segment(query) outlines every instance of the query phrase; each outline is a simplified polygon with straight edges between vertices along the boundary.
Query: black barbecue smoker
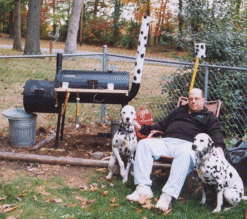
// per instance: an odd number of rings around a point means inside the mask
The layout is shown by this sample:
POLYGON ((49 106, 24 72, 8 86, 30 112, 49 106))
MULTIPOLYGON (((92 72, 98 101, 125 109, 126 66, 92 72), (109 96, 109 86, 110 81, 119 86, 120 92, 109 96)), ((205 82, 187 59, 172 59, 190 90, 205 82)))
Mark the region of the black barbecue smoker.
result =
POLYGON ((68 103, 87 103, 110 104, 120 104, 125 105, 136 96, 139 90, 145 54, 147 43, 150 19, 148 16, 143 16, 142 23, 140 30, 134 74, 131 89, 129 89, 129 72, 111 71, 92 71, 70 70, 62 70, 62 65, 63 55, 60 53, 57 54, 57 60, 55 81, 28 80, 25 85, 23 95, 24 107, 27 112, 58 113, 55 147, 58 147, 61 118, 62 117, 61 135, 59 139, 63 140, 63 133, 66 107, 68 103))
POLYGON ((76 103, 79 97, 80 103, 116 104, 126 105, 130 100, 134 98, 138 91, 140 85, 134 84, 130 92, 129 91, 129 73, 124 71, 95 71, 67 70, 62 70, 62 65, 63 55, 59 52, 57 55, 57 61, 55 81, 39 80, 28 80, 24 86, 23 99, 25 111, 29 113, 33 112, 48 113, 57 113, 58 115, 55 147, 58 147, 59 135, 61 125, 61 133, 60 140, 63 140, 63 136, 65 116, 66 111, 65 110, 67 103, 76 103), (62 125, 61 122, 61 117, 62 119, 62 125))

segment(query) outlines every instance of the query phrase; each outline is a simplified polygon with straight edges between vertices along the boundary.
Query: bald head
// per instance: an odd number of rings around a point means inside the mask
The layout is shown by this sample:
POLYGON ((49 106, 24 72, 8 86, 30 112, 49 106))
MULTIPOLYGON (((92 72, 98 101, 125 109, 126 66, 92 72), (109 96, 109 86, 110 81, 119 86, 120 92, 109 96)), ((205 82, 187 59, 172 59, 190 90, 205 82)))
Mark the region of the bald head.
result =
POLYGON ((189 91, 189 97, 191 93, 195 93, 199 95, 203 98, 204 98, 204 94, 202 90, 198 88, 195 88, 189 91))
POLYGON ((195 88, 190 91, 189 92, 188 98, 189 104, 188 102, 189 109, 189 113, 196 112, 197 112, 203 109, 205 100, 204 98, 204 94, 202 90, 198 88, 195 88))

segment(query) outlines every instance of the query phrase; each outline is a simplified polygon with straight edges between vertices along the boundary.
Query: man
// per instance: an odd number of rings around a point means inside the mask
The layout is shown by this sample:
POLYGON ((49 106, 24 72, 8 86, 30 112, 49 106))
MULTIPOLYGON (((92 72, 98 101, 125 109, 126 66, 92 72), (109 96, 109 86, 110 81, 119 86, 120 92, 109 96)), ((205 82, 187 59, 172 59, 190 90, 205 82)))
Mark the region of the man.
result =
POLYGON ((219 151, 224 154, 223 150, 225 147, 219 121, 217 117, 204 106, 205 101, 203 91, 197 88, 194 88, 189 92, 187 105, 178 107, 162 120, 155 124, 141 127, 139 124, 135 124, 137 130, 144 134, 148 134, 154 130, 162 131, 166 137, 162 138, 149 138, 139 141, 137 148, 134 166, 134 181, 137 186, 134 192, 126 197, 128 200, 137 201, 144 196, 147 198, 152 198, 153 194, 151 188, 152 183, 150 176, 152 170, 153 162, 159 159, 162 155, 174 157, 169 177, 165 185, 162 190, 162 194, 155 207, 160 210, 165 211, 168 209, 173 197, 176 199, 178 198, 186 178, 194 169, 195 161, 195 153, 191 148, 194 137, 199 133, 206 133, 210 135, 219 151))

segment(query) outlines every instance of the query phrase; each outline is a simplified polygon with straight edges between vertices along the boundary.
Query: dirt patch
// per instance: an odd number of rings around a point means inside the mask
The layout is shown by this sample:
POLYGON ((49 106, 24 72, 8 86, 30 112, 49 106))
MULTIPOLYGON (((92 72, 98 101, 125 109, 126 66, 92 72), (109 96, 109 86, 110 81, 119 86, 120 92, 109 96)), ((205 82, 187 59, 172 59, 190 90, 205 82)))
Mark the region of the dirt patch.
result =
MULTIPOLYGON (((11 146, 9 134, 0 133, 0 151, 20 153, 52 156, 61 157, 68 157, 88 159, 101 159, 110 155, 111 149, 110 127, 103 124, 91 124, 87 126, 83 125, 77 130, 75 130, 75 126, 65 126, 64 133, 64 140, 59 142, 58 148, 55 148, 55 138, 49 142, 42 145, 39 149, 34 151, 30 150, 32 147, 23 148, 11 146), (96 152, 102 152, 103 157, 96 158, 96 152)), ((47 178, 56 176, 64 178, 69 185, 79 187, 83 187, 90 178, 98 171, 108 171, 105 169, 82 167, 53 165, 32 163, 20 162, 0 161, 0 166, 3 180, 7 180, 17 175, 27 175, 33 177, 41 177, 45 179, 47 178)), ((36 142, 38 143, 50 136, 55 131, 41 127, 37 129, 36 142)))

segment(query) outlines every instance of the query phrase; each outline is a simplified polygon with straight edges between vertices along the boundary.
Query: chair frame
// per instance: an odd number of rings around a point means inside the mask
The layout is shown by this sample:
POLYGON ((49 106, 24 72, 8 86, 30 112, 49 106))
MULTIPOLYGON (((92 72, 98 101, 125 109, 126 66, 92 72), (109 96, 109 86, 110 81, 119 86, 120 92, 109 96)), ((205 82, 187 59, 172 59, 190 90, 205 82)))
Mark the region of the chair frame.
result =
MULTIPOLYGON (((221 101, 219 100, 216 100, 212 101, 205 101, 204 104, 205 107, 209 109, 208 110, 214 113, 216 117, 219 117, 221 105, 221 101)), ((186 97, 181 96, 178 101, 177 106, 178 107, 182 105, 186 105, 188 102, 188 98, 186 97)))

